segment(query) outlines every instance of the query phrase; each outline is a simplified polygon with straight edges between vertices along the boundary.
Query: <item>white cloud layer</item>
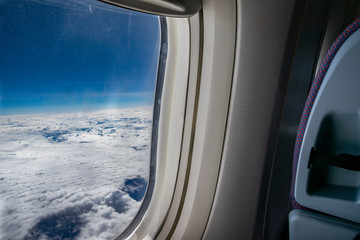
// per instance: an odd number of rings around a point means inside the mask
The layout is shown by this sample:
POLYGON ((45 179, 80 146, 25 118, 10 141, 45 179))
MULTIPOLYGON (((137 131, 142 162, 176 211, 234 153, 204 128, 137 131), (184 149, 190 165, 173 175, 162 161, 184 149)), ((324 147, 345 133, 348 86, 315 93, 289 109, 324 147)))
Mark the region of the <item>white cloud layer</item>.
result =
POLYGON ((137 212, 141 204, 141 199, 145 190, 149 173, 152 109, 148 107, 141 108, 110 110, 86 113, 17 115, 0 117, 0 239, 113 239, 128 225, 137 212))

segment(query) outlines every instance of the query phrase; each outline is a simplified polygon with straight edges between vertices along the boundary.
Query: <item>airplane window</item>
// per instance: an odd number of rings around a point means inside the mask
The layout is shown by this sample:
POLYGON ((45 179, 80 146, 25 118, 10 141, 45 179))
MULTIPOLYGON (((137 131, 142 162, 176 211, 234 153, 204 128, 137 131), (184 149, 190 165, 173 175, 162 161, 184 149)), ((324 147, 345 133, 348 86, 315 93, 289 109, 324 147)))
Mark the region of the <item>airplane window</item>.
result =
POLYGON ((123 9, 93 0, 0 0, 0 219, 0 239, 113 239, 123 231, 136 215, 146 191, 149 175, 153 104, 160 49, 160 28, 159 17, 123 9))

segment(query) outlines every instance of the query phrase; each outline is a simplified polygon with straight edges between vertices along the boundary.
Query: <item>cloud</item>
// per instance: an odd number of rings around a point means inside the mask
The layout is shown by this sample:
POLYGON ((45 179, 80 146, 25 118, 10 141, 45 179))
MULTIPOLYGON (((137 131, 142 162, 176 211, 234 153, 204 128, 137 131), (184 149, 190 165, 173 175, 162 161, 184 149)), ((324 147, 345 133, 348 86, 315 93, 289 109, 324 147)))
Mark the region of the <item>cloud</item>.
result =
POLYGON ((115 211, 119 213, 123 213, 127 211, 129 208, 129 200, 128 200, 124 197, 125 193, 122 192, 117 190, 106 196, 105 200, 105 204, 110 207, 112 207, 115 211))
POLYGON ((30 229, 28 233, 24 238, 24 240, 28 240, 44 238, 45 236, 51 239, 74 239, 80 234, 82 227, 86 224, 86 220, 81 216, 82 214, 90 211, 92 207, 91 203, 79 206, 69 207, 56 213, 52 214, 42 218, 35 226, 30 229))
POLYGON ((67 140, 67 138, 63 136, 70 133, 68 132, 70 131, 62 131, 58 130, 52 131, 46 131, 45 129, 42 133, 42 137, 43 135, 48 141, 53 142, 63 142, 67 140))
POLYGON ((149 165, 152 109, 148 107, 143 108, 125 109, 80 113, 56 114, 37 114, 5 116, 0 116, 0 161, 2 165, 0 172, 0 239, 112 239, 119 234, 131 221, 139 209, 147 184, 149 165))

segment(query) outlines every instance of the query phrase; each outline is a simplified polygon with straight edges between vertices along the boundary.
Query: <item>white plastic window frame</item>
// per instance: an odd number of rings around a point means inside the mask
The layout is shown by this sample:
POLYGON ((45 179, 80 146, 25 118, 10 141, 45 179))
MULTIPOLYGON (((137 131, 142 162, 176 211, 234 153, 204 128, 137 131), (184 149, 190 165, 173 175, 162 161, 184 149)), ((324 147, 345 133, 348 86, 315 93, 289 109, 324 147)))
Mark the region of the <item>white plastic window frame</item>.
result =
POLYGON ((120 235, 119 239, 153 239, 162 225, 171 203, 173 192, 175 187, 181 146, 184 122, 186 97, 188 79, 189 55, 189 26, 188 19, 181 18, 166 18, 167 26, 167 47, 166 66, 161 99, 159 121, 157 144, 155 185, 152 193, 152 197, 147 209, 140 222, 136 227, 135 230, 127 235, 120 235))
POLYGON ((232 84, 235 52, 236 28, 236 1, 232 0, 219 1, 215 0, 204 0, 201 14, 190 18, 191 46, 188 103, 186 112, 187 116, 185 124, 184 137, 177 184, 174 194, 174 199, 167 218, 157 239, 202 239, 212 207, 221 163, 232 84), (195 64, 198 57, 200 64, 195 64))

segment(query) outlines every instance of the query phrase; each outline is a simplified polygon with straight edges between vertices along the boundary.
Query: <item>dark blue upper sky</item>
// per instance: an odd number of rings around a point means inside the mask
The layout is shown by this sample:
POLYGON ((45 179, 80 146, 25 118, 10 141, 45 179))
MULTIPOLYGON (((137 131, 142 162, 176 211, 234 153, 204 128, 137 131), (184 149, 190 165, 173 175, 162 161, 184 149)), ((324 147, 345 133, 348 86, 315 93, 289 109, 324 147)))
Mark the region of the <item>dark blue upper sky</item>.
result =
POLYGON ((155 84, 159 47, 159 21, 157 17, 125 10, 93 0, 2 0, 0 4, 0 114, 17 113, 43 111, 97 108, 96 106, 109 107, 141 105, 151 103, 155 84))

